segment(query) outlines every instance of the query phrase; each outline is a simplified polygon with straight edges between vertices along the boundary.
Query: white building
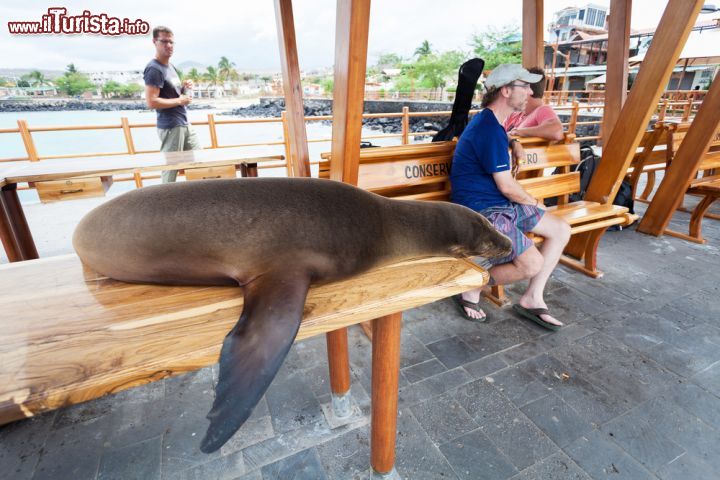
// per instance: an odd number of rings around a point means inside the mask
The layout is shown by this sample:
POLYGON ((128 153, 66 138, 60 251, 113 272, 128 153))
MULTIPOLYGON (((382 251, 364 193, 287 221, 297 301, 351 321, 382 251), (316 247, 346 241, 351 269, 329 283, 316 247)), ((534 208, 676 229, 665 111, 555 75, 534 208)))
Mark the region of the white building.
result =
POLYGON ((570 39, 572 31, 579 31, 596 34, 607 33, 606 24, 606 20, 608 12, 608 7, 590 3, 582 7, 567 7, 554 13, 552 22, 548 25, 549 41, 564 41, 570 39))

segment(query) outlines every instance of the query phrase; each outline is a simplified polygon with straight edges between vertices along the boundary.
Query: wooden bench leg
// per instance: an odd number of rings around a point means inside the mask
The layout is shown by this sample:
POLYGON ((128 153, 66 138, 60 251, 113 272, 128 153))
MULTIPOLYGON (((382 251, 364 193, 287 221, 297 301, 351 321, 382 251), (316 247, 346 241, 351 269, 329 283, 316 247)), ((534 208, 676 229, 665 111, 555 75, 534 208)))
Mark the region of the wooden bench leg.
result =
POLYGON ((706 243, 705 239, 702 236, 702 222, 707 211, 718 198, 711 195, 706 195, 697 205, 692 212, 689 229, 689 235, 674 231, 670 229, 665 229, 664 233, 673 236, 689 241, 702 244, 706 243))
POLYGON ((577 260, 566 255, 561 256, 560 263, 573 269, 581 272, 593 278, 599 278, 603 276, 603 273, 597 269, 597 251, 601 237, 605 232, 607 227, 584 233, 587 239, 585 245, 583 254, 581 258, 577 260))
POLYGON ((482 290, 482 295, 490 301, 500 307, 510 304, 509 298, 505 295, 504 286, 500 285, 494 285, 496 286, 487 287, 482 290))
POLYGON ((402 313, 400 312, 373 320, 372 377, 372 408, 371 431, 371 467, 375 473, 387 478, 394 478, 394 469, 399 377, 401 327, 402 313))
POLYGON ((640 201, 644 203, 650 203, 649 197, 652 192, 654 188, 656 175, 655 176, 655 171, 647 171, 647 183, 641 195, 634 200, 640 201))
POLYGON ((15 262, 40 258, 39 257, 37 250, 18 197, 16 188, 16 184, 10 184, 2 187, 0 195, 0 238, 10 262, 15 262))
POLYGON ((350 373, 347 334, 347 329, 343 328, 326 333, 326 340, 328 353, 329 371, 331 391, 331 398, 333 415, 339 419, 347 418, 352 415, 352 409, 350 393, 350 373))

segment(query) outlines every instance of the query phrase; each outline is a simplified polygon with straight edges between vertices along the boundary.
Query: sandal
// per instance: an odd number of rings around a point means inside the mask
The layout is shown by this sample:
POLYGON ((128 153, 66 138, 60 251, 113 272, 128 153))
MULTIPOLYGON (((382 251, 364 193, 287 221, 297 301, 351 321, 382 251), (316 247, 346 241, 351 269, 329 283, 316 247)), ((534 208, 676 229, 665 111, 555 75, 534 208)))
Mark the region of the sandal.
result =
POLYGON ((553 331, 557 331, 561 329, 563 325, 557 325, 546 321, 541 318, 540 315, 545 314, 549 315, 550 314, 547 308, 525 308, 518 304, 513 304, 513 310, 523 317, 532 321, 545 328, 553 331))
POLYGON ((453 296, 452 295, 452 300, 458 307, 462 316, 466 319, 470 321, 477 322, 484 322, 487 320, 487 316, 484 311, 480 306, 480 304, 478 301, 477 303, 468 301, 462 298, 462 294, 458 294, 453 296), (479 313, 483 315, 479 318, 475 318, 471 316, 467 313, 466 308, 479 313))

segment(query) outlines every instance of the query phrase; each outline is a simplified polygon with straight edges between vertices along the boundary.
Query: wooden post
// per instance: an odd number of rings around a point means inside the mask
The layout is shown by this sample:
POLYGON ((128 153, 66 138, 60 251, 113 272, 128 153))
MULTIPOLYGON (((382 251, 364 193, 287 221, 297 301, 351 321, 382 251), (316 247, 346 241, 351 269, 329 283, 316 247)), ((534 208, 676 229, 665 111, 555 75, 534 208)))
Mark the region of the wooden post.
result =
POLYGON ((287 175, 289 177, 293 177, 293 164, 291 160, 291 149, 289 137, 289 133, 287 121, 287 115, 286 111, 281 111, 281 120, 283 132, 283 138, 285 154, 285 159, 287 175))
POLYGON ((695 176, 703 157, 707 152, 720 123, 720 82, 713 82, 695 118, 665 174, 661 183, 638 227, 638 231, 657 236, 661 235, 669 223, 674 212, 681 204, 689 183, 695 176))
POLYGON ((130 154, 134 154, 136 153, 131 131, 129 123, 127 117, 121 117, 121 123, 123 131, 128 153, 130 154))
POLYGON ((337 7, 333 104, 332 142, 330 168, 330 179, 357 185, 362 122, 369 22, 370 0, 338 0, 337 7))
POLYGON ((30 131, 25 120, 17 120, 18 127, 27 153, 30 161, 39 161, 39 157, 36 148, 30 131))
MULTIPOLYGON (((669 0, 648 52, 633 87, 628 96, 615 127, 607 138, 600 166, 593 176, 585 196, 585 200, 608 204, 613 201, 661 95, 703 4, 703 0, 669 0)), ((589 237, 585 234, 572 238, 565 251, 576 258, 582 258, 589 237)))
POLYGON ((571 111, 571 116, 568 124, 568 128, 567 133, 572 134, 576 134, 578 114, 579 112, 579 103, 575 99, 572 104, 573 107, 571 111))
POLYGON ((2 187, 0 191, 0 238, 5 249, 10 262, 14 262, 35 259, 39 258, 37 250, 18 197, 16 184, 10 184, 2 187))
POLYGON ((405 145, 409 144, 409 107, 405 106, 401 109, 403 114, 401 121, 402 131, 402 137, 401 144, 405 145))
MULTIPOLYGON (((330 167, 330 179, 357 186, 361 135, 369 24, 370 0, 337 0, 333 104, 332 137, 330 167)), ((348 397, 350 387, 349 360, 347 346, 347 332, 345 328, 327 333, 327 341, 333 399, 338 399, 338 405, 344 404, 343 399, 348 397)))
POLYGON ((292 0, 275 0, 275 7, 281 63, 283 78, 283 88, 287 115, 286 119, 289 136, 290 156, 294 174, 299 177, 310 177, 310 171, 309 157, 304 115, 304 108, 299 65, 297 51, 292 5, 292 0))
POLYGON ((653 112, 689 35, 699 11, 703 4, 703 0, 669 0, 662 18, 634 85, 622 109, 622 113, 610 135, 603 152, 603 161, 591 181, 586 196, 586 200, 610 203, 615 198, 621 182, 635 153, 653 112))
POLYGON ((600 136, 608 139, 618 119, 627 95, 628 65, 628 57, 630 38, 630 28, 632 4, 632 0, 611 0, 609 22, 609 28, 607 72, 603 119, 600 136))
POLYGON ((373 320, 372 376, 371 464, 374 471, 381 474, 387 474, 393 471, 395 455, 394 447, 396 438, 397 408, 397 396, 399 380, 401 327, 402 313, 397 313, 373 320))
POLYGON ((544 65, 543 15, 544 5, 544 0, 523 0, 522 48, 522 63, 525 68, 540 67, 544 65))
POLYGON ((208 124, 211 143, 211 148, 218 148, 218 140, 214 114, 208 114, 208 124))

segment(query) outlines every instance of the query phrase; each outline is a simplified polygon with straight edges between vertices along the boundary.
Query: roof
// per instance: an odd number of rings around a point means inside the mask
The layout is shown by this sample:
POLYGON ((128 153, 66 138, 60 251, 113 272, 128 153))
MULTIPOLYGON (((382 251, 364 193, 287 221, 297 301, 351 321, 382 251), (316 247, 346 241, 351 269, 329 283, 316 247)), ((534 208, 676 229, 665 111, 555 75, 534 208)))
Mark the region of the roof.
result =
MULTIPOLYGON (((720 64, 720 30, 719 29, 708 30, 692 31, 678 59, 678 63, 682 63, 684 66, 686 60, 688 65, 707 65, 720 64)), ((639 63, 645 60, 645 53, 629 58, 630 63, 639 63)))

